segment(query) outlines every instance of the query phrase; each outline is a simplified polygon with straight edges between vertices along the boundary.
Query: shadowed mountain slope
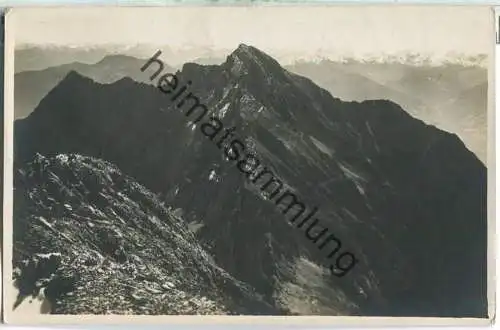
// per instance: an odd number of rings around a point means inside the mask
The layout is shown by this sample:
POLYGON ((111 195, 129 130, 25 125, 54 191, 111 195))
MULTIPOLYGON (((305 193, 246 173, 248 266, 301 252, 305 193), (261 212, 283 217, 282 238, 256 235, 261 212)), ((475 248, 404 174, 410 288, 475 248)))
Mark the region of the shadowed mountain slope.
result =
POLYGON ((397 103, 413 116, 439 128, 456 134, 463 140, 467 147, 477 155, 482 162, 486 164, 487 143, 486 144, 487 126, 486 118, 487 110, 487 69, 477 66, 464 66, 450 63, 437 66, 418 66, 406 64, 390 63, 376 63, 349 61, 345 63, 328 61, 322 61, 318 63, 299 63, 287 66, 288 70, 307 77, 314 81, 334 95, 346 101, 361 101, 371 99, 387 99, 397 103))

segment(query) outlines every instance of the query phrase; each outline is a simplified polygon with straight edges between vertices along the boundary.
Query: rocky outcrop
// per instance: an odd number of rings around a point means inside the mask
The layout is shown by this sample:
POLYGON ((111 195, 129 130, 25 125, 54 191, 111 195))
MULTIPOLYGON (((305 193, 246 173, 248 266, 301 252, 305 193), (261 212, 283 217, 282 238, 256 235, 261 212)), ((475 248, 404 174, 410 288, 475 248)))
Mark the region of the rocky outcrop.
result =
POLYGON ((42 290, 52 307, 52 313, 89 314, 230 314, 250 313, 265 314, 280 312, 262 301, 252 288, 236 280, 215 264, 212 259, 198 243, 183 219, 176 215, 152 193, 108 162, 74 154, 62 154, 49 158, 37 154, 32 162, 16 172, 14 234, 14 272, 19 294, 16 305, 29 295, 36 296, 42 290))

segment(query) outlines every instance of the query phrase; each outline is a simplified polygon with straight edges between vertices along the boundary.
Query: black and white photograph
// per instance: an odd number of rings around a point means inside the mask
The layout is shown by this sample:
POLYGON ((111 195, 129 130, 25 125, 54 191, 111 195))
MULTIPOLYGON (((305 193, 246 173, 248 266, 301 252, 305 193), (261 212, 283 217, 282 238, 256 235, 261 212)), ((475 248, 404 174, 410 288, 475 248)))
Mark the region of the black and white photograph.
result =
POLYGON ((303 316, 448 318, 491 320, 494 297, 491 242, 494 223, 489 169, 494 165, 492 133, 492 72, 494 33, 493 11, 485 6, 294 6, 219 6, 32 8, 13 8, 5 15, 5 133, 3 249, 4 316, 8 323, 41 323, 61 317, 78 322, 78 315, 115 317, 122 323, 132 316, 258 316, 299 318, 303 316))

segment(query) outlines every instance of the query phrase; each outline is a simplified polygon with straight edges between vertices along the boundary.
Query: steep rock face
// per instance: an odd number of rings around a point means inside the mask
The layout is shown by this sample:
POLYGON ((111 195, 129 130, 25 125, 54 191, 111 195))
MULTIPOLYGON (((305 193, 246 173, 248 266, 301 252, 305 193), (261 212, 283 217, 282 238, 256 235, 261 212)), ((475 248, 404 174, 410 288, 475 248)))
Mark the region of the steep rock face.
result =
POLYGON ((16 305, 29 295, 37 295, 41 289, 52 305, 52 313, 117 314, 200 314, 281 313, 263 302, 250 287, 234 279, 215 264, 211 258, 198 243, 179 214, 167 207, 153 194, 108 162, 74 154, 61 154, 48 159, 38 153, 32 162, 16 172, 14 230, 14 264, 17 284, 20 293, 16 305))
MULTIPOLYGON (((20 164, 37 152, 47 155, 72 152, 103 158, 115 164, 183 212, 184 219, 197 228, 196 235, 218 264, 234 277, 251 285, 270 303, 300 314, 442 316, 486 316, 486 169, 456 136, 439 130, 411 117, 396 104, 388 101, 342 102, 309 80, 282 69, 278 63, 255 48, 242 45, 220 66, 185 65, 177 75, 181 86, 191 79, 191 90, 226 127, 234 127, 241 140, 309 207, 318 206, 317 217, 342 240, 342 248, 353 252, 360 263, 342 278, 332 276, 327 268, 328 258, 304 237, 303 231, 291 226, 281 212, 224 157, 222 150, 199 132, 199 125, 190 127, 184 114, 166 94, 151 86, 124 79, 110 85, 99 85, 72 72, 46 97, 29 117, 16 123, 15 159, 20 164)), ((143 73, 148 78, 154 69, 143 73)))

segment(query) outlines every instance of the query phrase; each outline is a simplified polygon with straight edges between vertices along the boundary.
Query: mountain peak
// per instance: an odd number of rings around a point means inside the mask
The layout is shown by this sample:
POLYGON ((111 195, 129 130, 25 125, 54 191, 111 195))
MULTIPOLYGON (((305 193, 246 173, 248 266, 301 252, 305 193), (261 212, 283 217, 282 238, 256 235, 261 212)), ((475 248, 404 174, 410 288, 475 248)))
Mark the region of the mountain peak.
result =
POLYGON ((227 58, 226 62, 224 64, 229 67, 231 72, 238 75, 247 73, 254 70, 263 71, 273 71, 281 67, 278 62, 268 55, 255 47, 244 44, 240 44, 227 58))
POLYGON ((130 64, 132 65, 141 60, 135 57, 129 56, 130 55, 116 54, 112 54, 104 57, 98 62, 96 64, 104 65, 116 63, 116 62, 121 63, 130 64))
POLYGON ((255 54, 262 53, 261 51, 256 48, 252 46, 241 43, 238 46, 233 52, 233 54, 255 54))
POLYGON ((59 84, 60 85, 66 84, 69 82, 89 81, 93 82, 94 81, 90 78, 85 76, 78 72, 74 70, 70 70, 65 77, 59 84))
MULTIPOLYGON (((73 93, 73 91, 83 87, 82 86, 94 85, 96 81, 74 70, 70 70, 66 75, 48 94, 60 92, 63 96, 67 93, 73 93)), ((44 98, 42 102, 46 99, 44 98)))
POLYGON ((257 48, 250 45, 245 44, 241 43, 229 56, 228 59, 237 57, 238 58, 242 60, 255 60, 253 61, 267 60, 272 61, 277 63, 273 58, 257 48))

